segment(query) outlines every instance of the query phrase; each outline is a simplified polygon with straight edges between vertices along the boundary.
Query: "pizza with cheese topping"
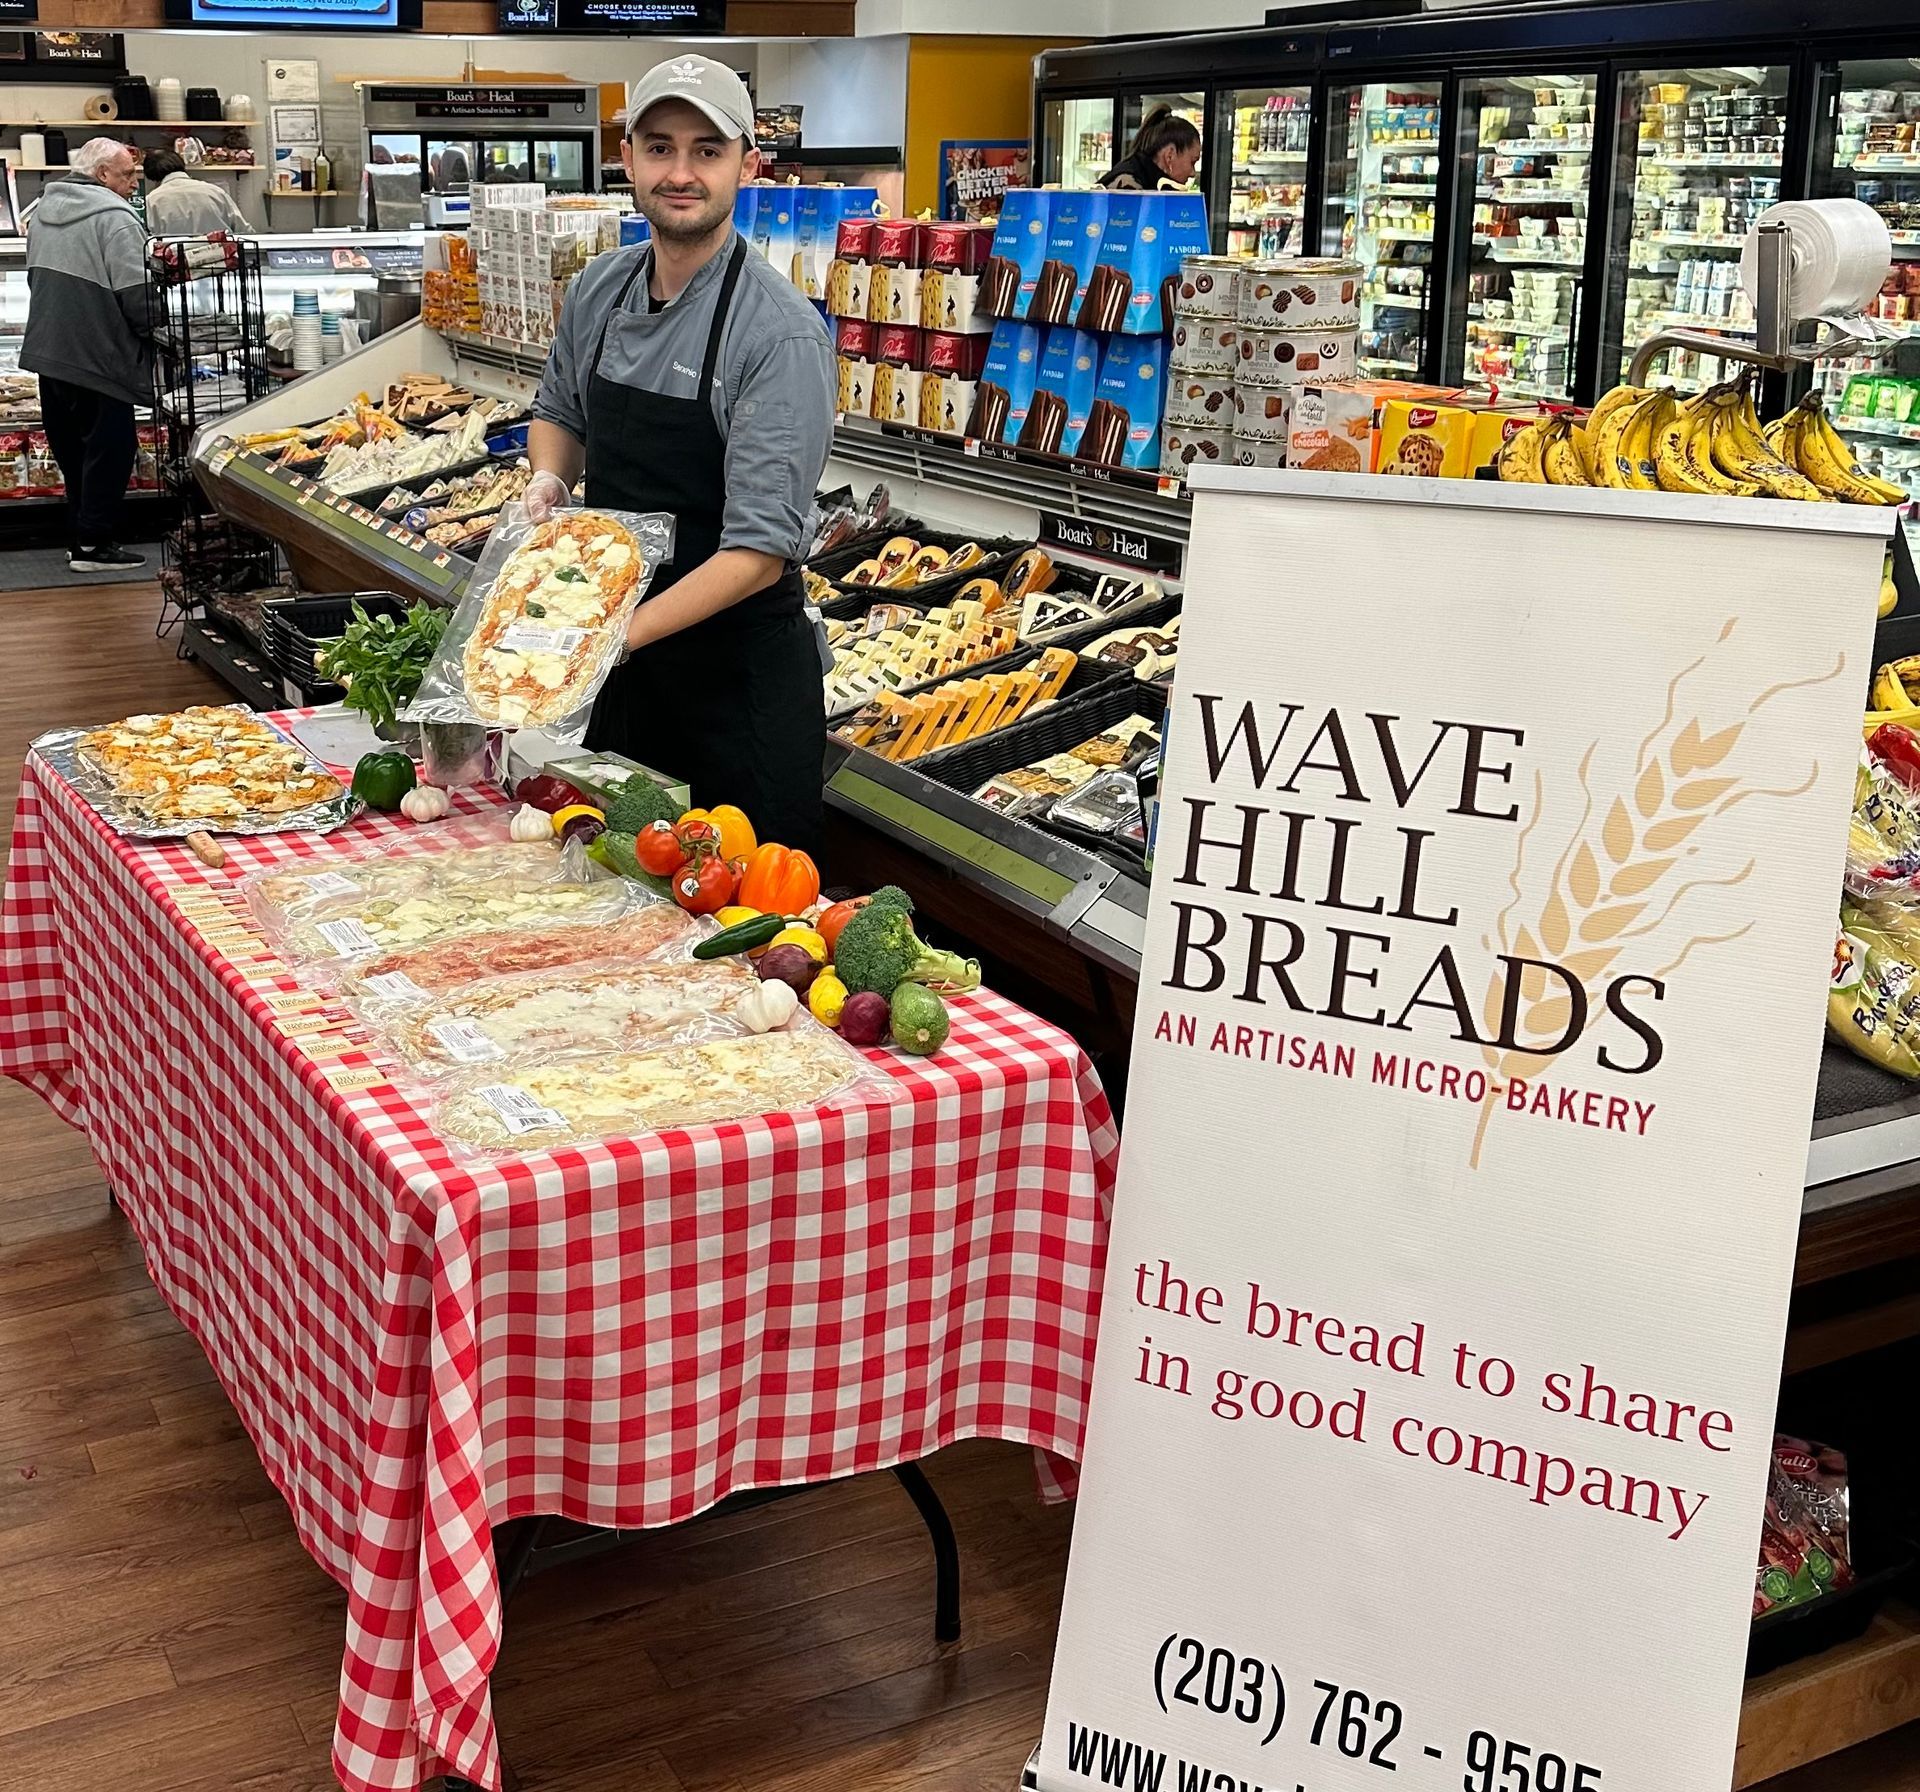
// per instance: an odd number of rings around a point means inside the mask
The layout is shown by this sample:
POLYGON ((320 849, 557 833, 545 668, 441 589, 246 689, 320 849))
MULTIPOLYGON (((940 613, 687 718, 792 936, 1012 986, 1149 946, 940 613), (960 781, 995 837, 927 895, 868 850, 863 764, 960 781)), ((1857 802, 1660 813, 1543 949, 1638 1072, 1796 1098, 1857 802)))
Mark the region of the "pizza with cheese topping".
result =
POLYGON ((611 630, 627 615, 646 568, 641 546, 631 531, 610 516, 587 510, 562 512, 533 528, 500 568, 462 654, 462 666, 469 705, 478 719, 512 727, 557 722, 583 708, 598 672, 617 654, 619 643, 608 638, 611 630))
POLYGON ((482 1150, 534 1149, 568 1143, 583 1143, 664 1128, 707 1124, 809 1106, 839 1091, 859 1073, 856 1057, 827 1030, 808 1023, 804 1028, 707 1041, 638 1054, 603 1054, 469 1073, 439 1107, 436 1125, 443 1136, 482 1150))
POLYGON ((75 745, 76 756, 110 782, 116 797, 153 819, 221 821, 280 814, 340 797, 344 787, 302 748, 247 711, 227 707, 197 706, 177 713, 135 716, 81 735, 75 745))

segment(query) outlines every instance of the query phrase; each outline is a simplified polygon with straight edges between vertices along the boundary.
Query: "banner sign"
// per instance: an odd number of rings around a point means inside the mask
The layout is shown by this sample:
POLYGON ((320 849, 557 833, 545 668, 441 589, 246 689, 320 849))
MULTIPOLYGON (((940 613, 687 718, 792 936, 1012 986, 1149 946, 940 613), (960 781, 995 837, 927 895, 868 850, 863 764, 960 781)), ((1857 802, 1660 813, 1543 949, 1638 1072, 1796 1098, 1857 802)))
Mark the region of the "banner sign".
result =
POLYGON ((1057 513, 1041 511, 1038 544, 1051 550, 1064 550, 1132 569, 1179 578, 1183 556, 1182 546, 1177 540, 1130 528, 1057 513))
POLYGON ((977 222, 998 217, 1004 195, 1010 188, 1030 186, 1031 150, 1027 140, 943 140, 940 146, 940 217, 945 221, 977 222))
POLYGON ((1703 1792, 1730 1784, 1778 1383, 1887 515, 1840 506, 1210 468, 1199 471, 1086 1459, 1037 1782, 1044 1792, 1358 1792, 1703 1792))

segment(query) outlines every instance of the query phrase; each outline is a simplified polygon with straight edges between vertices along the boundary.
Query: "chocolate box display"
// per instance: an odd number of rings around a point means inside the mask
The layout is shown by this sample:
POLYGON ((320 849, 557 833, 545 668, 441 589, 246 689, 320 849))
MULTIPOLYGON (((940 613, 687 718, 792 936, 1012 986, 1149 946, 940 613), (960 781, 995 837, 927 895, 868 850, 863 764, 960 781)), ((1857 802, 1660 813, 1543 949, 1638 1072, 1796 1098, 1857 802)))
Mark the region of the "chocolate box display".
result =
POLYGON ((1276 258, 1252 262, 1238 284, 1238 318, 1243 324, 1289 331, 1319 331, 1357 329, 1360 321, 1360 298, 1363 270, 1359 262, 1337 259, 1276 258))
POLYGON ((1006 192, 984 273, 983 302, 988 315, 998 319, 1025 319, 1047 254, 1053 204, 1058 195, 1050 191, 1021 188, 1006 192))
POLYGON ((1097 385, 1097 396, 1079 445, 1079 457, 1105 464, 1151 469, 1158 464, 1159 433, 1168 380, 1167 362, 1168 346, 1165 338, 1117 336, 1107 340, 1097 385))
POLYGON ((1248 264, 1245 258, 1194 254, 1185 258, 1182 265, 1176 311, 1178 316, 1188 318, 1234 319, 1238 314, 1238 291, 1240 279, 1248 264))
POLYGON ((1052 325, 1073 323, 1084 302, 1102 239, 1109 196, 1102 190, 1065 190, 1054 193, 1046 255, 1027 313, 1030 321, 1052 325))
POLYGON ((1076 454, 1097 394, 1101 355, 1100 341, 1090 333, 1058 325, 1047 332, 1038 381, 1018 442, 1021 447, 1068 456, 1076 454))
POLYGON ((1238 368, 1240 324, 1230 319, 1176 317, 1172 337, 1174 364, 1193 372, 1229 377, 1238 368))
POLYGON ((1328 382, 1354 379, 1357 371, 1357 331, 1300 332, 1268 330, 1241 325, 1239 336, 1239 361, 1235 379, 1242 386, 1275 387, 1293 385, 1309 380, 1328 382))
POLYGON ((1210 246, 1204 199, 1196 193, 1116 191, 1107 193, 1105 221, 1096 263, 1079 316, 1081 328, 1128 334, 1160 334, 1174 319, 1182 263, 1187 256, 1208 254, 1210 246))
POLYGON ((992 331, 975 405, 965 433, 980 440, 1013 443, 1025 423, 1039 375, 1044 333, 1036 326, 1004 319, 992 331))

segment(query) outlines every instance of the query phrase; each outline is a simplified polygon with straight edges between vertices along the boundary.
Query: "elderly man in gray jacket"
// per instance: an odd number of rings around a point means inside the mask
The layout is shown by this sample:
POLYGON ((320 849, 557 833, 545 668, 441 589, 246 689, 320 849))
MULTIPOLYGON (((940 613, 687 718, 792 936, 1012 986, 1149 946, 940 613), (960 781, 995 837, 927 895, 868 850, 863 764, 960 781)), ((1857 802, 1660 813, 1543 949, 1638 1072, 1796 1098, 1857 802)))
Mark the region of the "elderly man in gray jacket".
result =
POLYGON ((126 571, 145 565, 144 557, 122 549, 116 540, 127 486, 138 453, 134 406, 152 401, 152 354, 145 271, 147 233, 129 201, 139 173, 136 153, 123 143, 100 137, 81 145, 70 157, 74 173, 48 184, 28 229, 26 255, 30 300, 19 365, 38 375, 44 427, 66 485, 72 571, 126 571))

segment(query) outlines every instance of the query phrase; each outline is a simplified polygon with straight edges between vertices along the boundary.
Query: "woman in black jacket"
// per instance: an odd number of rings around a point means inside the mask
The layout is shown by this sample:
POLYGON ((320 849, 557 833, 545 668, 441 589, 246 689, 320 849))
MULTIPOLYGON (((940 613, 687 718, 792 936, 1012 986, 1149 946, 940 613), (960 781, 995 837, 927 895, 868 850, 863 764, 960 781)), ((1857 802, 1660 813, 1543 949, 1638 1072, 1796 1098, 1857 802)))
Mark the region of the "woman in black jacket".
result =
POLYGON ((1157 190, 1164 181, 1183 188, 1192 181, 1201 156, 1201 133, 1190 121, 1174 113, 1171 106, 1163 103, 1154 107, 1143 122, 1126 157, 1104 176, 1098 184, 1110 188, 1136 188, 1149 191, 1157 190))

